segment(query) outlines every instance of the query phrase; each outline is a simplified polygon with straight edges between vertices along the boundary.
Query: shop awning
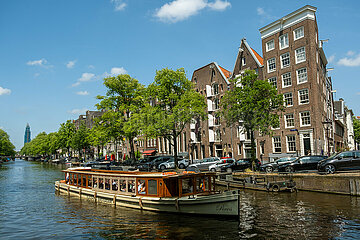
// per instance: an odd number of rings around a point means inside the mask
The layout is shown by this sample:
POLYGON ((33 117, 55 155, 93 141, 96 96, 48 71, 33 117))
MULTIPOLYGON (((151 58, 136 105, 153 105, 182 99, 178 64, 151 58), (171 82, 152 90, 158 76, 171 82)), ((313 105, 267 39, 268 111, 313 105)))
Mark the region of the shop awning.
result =
POLYGON ((157 151, 155 150, 147 150, 143 152, 143 155, 152 155, 157 151))

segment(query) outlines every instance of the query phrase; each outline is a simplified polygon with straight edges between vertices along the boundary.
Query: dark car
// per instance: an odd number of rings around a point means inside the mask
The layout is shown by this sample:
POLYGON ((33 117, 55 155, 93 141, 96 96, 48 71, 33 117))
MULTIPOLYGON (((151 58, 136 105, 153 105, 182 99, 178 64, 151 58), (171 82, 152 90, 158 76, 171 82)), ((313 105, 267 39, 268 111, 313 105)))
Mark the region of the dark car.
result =
MULTIPOLYGON (((239 171, 243 171, 248 168, 251 168, 251 159, 240 159, 233 163, 226 165, 222 166, 220 169, 221 172, 228 172, 239 171)), ((261 167, 261 162, 257 159, 255 159, 255 170, 259 169, 260 165, 261 167)))
POLYGON ((296 160, 296 157, 283 157, 278 159, 273 162, 266 163, 262 165, 261 164, 260 171, 264 171, 268 173, 270 173, 278 169, 279 166, 293 161, 296 160))
POLYGON ((291 172, 309 170, 317 170, 317 166, 318 162, 326 158, 327 158, 327 156, 317 155, 314 155, 310 156, 304 156, 300 157, 293 161, 289 163, 284 164, 279 166, 278 169, 279 172, 291 172))
POLYGON ((158 169, 158 167, 160 164, 169 160, 172 158, 175 158, 172 156, 158 156, 158 157, 149 162, 139 165, 138 168, 141 171, 151 171, 153 169, 158 169))
POLYGON ((353 170, 360 169, 360 151, 345 151, 347 152, 342 152, 334 155, 318 163, 318 171, 321 172, 325 172, 329 174, 331 174, 335 172, 335 171, 344 170, 353 170))

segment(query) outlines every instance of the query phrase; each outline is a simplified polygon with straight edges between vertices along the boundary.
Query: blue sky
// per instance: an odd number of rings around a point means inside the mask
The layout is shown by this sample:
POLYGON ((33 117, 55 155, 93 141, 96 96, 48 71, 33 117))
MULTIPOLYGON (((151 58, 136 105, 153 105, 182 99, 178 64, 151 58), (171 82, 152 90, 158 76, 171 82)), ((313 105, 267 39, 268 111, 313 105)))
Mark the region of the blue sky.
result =
POLYGON ((317 17, 320 39, 330 39, 324 46, 326 55, 330 61, 327 67, 334 67, 333 71, 329 72, 333 79, 333 88, 337 90, 335 97, 345 99, 347 105, 353 109, 355 115, 360 115, 360 87, 359 83, 360 67, 359 27, 360 17, 360 1, 336 1, 332 0, 320 1, 285 1, 195 0, 58 0, 2 0, 0 4, 0 50, 0 127, 8 132, 17 149, 22 149, 26 123, 31 124, 32 138, 42 131, 49 132, 57 131, 60 124, 68 119, 75 119, 87 110, 95 110, 96 96, 105 94, 106 89, 102 86, 102 78, 112 74, 127 73, 146 85, 152 82, 156 71, 166 67, 174 69, 184 67, 190 80, 193 70, 214 61, 232 72, 241 38, 246 37, 249 44, 262 54, 260 34, 258 29, 307 4, 317 7, 317 17))

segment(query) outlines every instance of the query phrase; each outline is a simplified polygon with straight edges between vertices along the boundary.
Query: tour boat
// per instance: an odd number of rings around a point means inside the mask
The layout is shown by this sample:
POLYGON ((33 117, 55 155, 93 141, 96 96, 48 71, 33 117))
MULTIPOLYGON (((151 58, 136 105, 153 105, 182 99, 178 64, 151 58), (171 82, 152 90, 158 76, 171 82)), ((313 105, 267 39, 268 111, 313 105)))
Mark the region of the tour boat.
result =
POLYGON ((215 173, 206 172, 202 173, 188 172, 184 171, 180 173, 176 172, 134 172, 103 170, 84 168, 65 169, 65 180, 55 181, 55 189, 60 192, 85 198, 98 202, 110 203, 116 206, 120 206, 150 211, 180 213, 190 214, 209 215, 239 216, 239 190, 223 191, 215 191, 215 173))

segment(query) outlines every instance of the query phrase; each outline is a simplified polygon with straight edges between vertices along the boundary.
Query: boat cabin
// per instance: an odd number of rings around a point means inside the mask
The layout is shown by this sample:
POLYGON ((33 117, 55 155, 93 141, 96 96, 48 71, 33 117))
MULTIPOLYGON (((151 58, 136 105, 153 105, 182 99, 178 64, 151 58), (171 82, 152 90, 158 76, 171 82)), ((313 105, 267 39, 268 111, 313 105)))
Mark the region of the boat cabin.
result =
POLYGON ((209 194, 215 191, 215 173, 208 172, 204 173, 185 172, 181 173, 171 172, 158 173, 146 172, 133 172, 115 171, 92 169, 77 169, 71 170, 64 170, 65 174, 65 178, 64 182, 70 185, 90 189, 97 191, 106 192, 124 195, 156 197, 177 197, 188 196, 198 194, 209 194))

